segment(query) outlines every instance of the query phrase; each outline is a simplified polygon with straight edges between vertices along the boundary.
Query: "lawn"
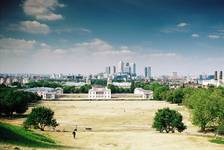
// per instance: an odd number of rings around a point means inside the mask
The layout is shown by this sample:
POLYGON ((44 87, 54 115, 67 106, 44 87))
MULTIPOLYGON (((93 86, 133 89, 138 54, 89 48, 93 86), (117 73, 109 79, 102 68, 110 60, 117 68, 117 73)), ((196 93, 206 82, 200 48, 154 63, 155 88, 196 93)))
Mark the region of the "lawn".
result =
POLYGON ((32 147, 39 148, 54 148, 60 146, 56 144, 56 142, 48 137, 41 134, 36 133, 32 131, 25 130, 23 127, 12 125, 0 122, 0 144, 10 144, 18 146, 32 147))

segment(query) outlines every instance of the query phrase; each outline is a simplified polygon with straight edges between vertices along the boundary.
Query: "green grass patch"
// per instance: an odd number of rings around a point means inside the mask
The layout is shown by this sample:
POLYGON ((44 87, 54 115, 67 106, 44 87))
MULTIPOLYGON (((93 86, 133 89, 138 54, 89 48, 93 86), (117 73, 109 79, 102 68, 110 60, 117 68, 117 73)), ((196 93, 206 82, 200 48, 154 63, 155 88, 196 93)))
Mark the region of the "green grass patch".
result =
POLYGON ((11 125, 4 123, 0 122, 0 144, 13 144, 13 145, 29 147, 50 148, 63 147, 61 146, 56 144, 56 142, 48 137, 44 136, 45 135, 38 134, 32 131, 25 130, 24 128, 19 126, 11 125))
POLYGON ((210 142, 218 144, 224 144, 224 138, 219 137, 211 140, 210 141, 210 142))

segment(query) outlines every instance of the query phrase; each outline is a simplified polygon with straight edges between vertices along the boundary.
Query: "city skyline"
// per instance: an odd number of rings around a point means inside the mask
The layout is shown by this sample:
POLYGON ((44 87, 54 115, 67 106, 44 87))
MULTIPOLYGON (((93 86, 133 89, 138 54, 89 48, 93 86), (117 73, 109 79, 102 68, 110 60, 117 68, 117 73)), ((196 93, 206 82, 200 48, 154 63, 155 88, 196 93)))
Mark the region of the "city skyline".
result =
POLYGON ((75 1, 69 0, 21 0, 17 1, 7 0, 2 0, 0 8, 0 73, 69 73, 94 74, 105 71, 105 66, 116 64, 121 60, 128 62, 135 62, 137 65, 137 74, 144 74, 144 66, 150 66, 153 68, 152 75, 155 76, 169 74, 176 72, 181 75, 198 75, 204 73, 212 73, 216 70, 223 70, 224 58, 224 18, 222 17, 224 4, 222 0, 201 0, 195 1, 191 0, 187 1, 183 0, 169 0, 165 2, 161 0, 153 1, 121 0, 117 1, 87 0, 79 0, 75 1))

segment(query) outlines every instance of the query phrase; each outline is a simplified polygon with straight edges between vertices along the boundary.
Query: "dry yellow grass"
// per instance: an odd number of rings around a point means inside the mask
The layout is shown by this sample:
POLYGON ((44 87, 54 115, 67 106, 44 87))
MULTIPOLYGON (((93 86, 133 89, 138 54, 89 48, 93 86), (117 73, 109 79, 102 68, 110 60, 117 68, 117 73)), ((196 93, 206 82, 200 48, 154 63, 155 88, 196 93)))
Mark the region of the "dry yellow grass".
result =
POLYGON ((42 105, 49 107, 55 111, 55 118, 59 121, 60 125, 59 129, 69 132, 50 132, 48 133, 63 144, 71 146, 74 146, 74 149, 84 149, 103 150, 107 149, 124 150, 141 150, 145 149, 156 150, 198 150, 223 150, 224 146, 210 143, 206 137, 198 136, 201 135, 197 132, 198 128, 191 125, 189 118, 189 114, 186 108, 165 102, 155 101, 90 101, 92 102, 84 101, 53 101, 51 102, 43 102, 42 105), (165 107, 169 107, 178 110, 184 117, 184 121, 189 128, 182 133, 168 134, 162 134, 157 132, 153 129, 151 127, 154 115, 157 110, 165 107), (71 132, 77 124, 78 128, 77 137, 74 141, 71 132), (86 131, 85 128, 92 128, 92 131, 86 131))
POLYGON ((56 129, 66 132, 58 132, 46 131, 46 133, 57 141, 64 145, 69 146, 73 149, 88 150, 161 150, 222 150, 224 149, 223 145, 214 144, 209 142, 207 137, 203 137, 197 132, 198 128, 193 126, 192 125, 189 120, 189 114, 186 108, 165 102, 157 101, 81 101, 43 101, 41 104, 54 110, 56 118, 61 125, 56 129), (182 133, 166 134, 159 133, 152 128, 151 127, 154 115, 157 110, 166 107, 178 110, 184 117, 184 122, 189 128, 182 133), (77 137, 74 141, 72 134, 72 131, 77 125, 78 127, 77 137), (86 131, 85 128, 92 128, 92 131, 86 131))

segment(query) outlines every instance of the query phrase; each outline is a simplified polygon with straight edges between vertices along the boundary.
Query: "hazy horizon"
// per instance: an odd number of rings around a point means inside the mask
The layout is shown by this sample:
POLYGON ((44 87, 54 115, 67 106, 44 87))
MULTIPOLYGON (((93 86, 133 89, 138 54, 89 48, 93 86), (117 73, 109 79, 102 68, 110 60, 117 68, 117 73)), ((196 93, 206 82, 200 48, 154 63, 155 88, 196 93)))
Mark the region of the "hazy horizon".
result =
POLYGON ((43 0, 20 0, 16 1, 10 0, 2 0, 0 8, 0 72, 15 73, 55 73, 92 74, 104 72, 107 65, 117 65, 120 60, 131 62, 135 62, 137 66, 137 73, 142 74, 145 66, 152 66, 152 76, 165 75, 171 75, 174 71, 181 75, 196 75, 205 73, 212 74, 216 70, 224 70, 224 20, 223 16, 224 12, 224 1, 220 0, 169 0, 165 1, 159 0, 120 0, 116 1, 108 0, 43 0))

